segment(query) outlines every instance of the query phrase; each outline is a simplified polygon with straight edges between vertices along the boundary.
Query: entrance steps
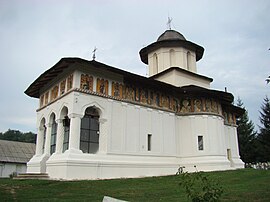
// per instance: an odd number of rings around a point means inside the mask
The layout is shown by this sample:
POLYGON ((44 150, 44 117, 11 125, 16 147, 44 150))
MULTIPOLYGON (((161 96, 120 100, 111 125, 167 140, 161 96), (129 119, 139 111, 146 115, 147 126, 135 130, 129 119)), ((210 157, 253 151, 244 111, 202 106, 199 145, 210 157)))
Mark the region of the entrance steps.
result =
POLYGON ((46 173, 22 173, 18 174, 19 175, 13 177, 13 179, 49 179, 49 175, 46 173))

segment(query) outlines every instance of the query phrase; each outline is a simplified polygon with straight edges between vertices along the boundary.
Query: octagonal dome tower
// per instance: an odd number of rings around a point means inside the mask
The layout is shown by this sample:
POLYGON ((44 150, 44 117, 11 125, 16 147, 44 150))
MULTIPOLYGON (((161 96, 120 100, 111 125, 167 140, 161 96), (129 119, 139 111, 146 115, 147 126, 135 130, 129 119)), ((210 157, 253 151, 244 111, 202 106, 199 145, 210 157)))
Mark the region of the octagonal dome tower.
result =
POLYGON ((152 76, 168 69, 171 67, 178 67, 194 73, 198 72, 197 71, 196 66, 196 61, 199 61, 203 57, 204 48, 196 44, 186 40, 186 38, 180 33, 174 30, 167 30, 159 36, 156 42, 153 43, 144 48, 140 52, 140 56, 142 61, 149 66, 149 76, 152 76))
POLYGON ((158 37, 157 41, 140 50, 140 56, 143 63, 148 64, 149 76, 150 77, 157 80, 168 83, 177 87, 189 85, 195 85, 200 86, 206 88, 210 88, 210 84, 213 79, 197 74, 196 62, 202 58, 204 52, 204 48, 194 43, 189 41, 180 33, 174 30, 167 30, 158 37))

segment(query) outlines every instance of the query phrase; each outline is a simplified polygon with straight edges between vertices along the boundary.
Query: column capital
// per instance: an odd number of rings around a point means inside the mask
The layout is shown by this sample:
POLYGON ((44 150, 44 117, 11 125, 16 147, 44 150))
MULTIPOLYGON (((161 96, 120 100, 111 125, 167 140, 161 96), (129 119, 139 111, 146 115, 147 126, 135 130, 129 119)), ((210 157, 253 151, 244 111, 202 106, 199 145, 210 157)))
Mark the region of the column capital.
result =
POLYGON ((59 119, 55 120, 57 124, 59 124, 63 122, 63 119, 59 119))
POLYGON ((81 118, 79 119, 83 118, 84 115, 75 113, 72 113, 68 114, 68 116, 70 119, 73 118, 81 118))
POLYGON ((44 131, 45 127, 44 129, 44 126, 40 126, 36 129, 38 129, 38 131, 44 131))
POLYGON ((103 124, 103 123, 107 122, 107 119, 103 118, 99 118, 99 122, 103 124))
POLYGON ((48 128, 53 126, 52 125, 51 123, 50 123, 48 123, 44 125, 48 128))

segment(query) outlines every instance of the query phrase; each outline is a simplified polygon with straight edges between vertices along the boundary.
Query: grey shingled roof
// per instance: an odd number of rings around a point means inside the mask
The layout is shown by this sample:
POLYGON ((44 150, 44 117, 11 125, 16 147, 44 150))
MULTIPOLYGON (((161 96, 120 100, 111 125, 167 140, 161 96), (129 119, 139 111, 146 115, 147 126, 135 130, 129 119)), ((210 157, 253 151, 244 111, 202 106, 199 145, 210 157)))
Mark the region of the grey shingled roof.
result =
POLYGON ((0 140, 0 162, 4 162, 21 163, 27 163, 32 157, 35 153, 35 151, 36 145, 32 143, 16 142, 14 141, 0 140))

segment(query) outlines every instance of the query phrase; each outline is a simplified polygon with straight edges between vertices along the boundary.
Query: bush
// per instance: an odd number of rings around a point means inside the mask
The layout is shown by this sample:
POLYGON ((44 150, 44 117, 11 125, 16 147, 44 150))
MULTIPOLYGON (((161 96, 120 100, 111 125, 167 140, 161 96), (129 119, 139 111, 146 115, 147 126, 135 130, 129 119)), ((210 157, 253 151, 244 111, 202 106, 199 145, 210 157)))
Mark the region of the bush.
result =
POLYGON ((14 172, 9 175, 9 176, 11 179, 15 177, 17 177, 17 172, 14 172))
POLYGON ((221 196, 223 192, 223 188, 219 185, 219 183, 212 179, 211 181, 203 172, 190 173, 186 172, 181 175, 181 179, 180 186, 183 186, 187 195, 187 197, 191 199, 194 202, 202 202, 209 201, 213 202, 218 200, 221 196))

